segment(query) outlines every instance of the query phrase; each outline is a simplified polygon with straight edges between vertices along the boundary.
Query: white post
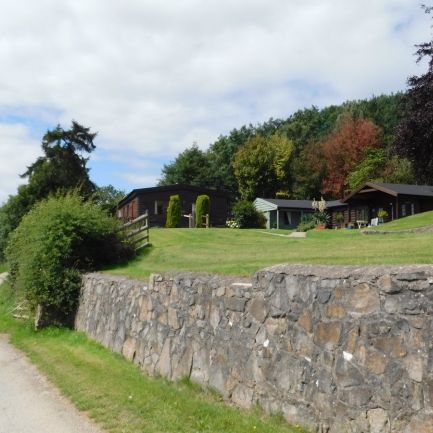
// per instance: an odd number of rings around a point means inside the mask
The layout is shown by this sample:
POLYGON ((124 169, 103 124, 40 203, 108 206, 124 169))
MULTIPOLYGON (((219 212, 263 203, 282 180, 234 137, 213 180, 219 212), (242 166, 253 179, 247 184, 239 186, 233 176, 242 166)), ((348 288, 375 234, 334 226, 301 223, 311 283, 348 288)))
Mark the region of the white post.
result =
POLYGON ((279 211, 277 208, 277 229, 279 229, 279 211))

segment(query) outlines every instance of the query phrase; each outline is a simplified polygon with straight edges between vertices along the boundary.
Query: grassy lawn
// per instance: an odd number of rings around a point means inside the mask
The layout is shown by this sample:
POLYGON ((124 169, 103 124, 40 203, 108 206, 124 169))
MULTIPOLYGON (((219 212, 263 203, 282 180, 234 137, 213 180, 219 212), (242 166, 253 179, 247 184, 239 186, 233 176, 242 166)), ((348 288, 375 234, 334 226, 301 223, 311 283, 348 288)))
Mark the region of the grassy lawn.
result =
POLYGON ((0 273, 6 272, 8 269, 7 264, 5 263, 0 262, 0 273))
POLYGON ((187 381, 171 383, 163 379, 150 378, 143 375, 135 365, 86 338, 84 334, 62 329, 51 329, 35 332, 29 323, 18 322, 11 317, 10 312, 15 302, 8 284, 3 284, 0 288, 0 332, 10 334, 12 343, 27 354, 38 367, 81 410, 88 412, 91 418, 102 425, 108 432, 117 433, 215 433, 249 433, 253 432, 270 433, 287 433, 304 432, 299 428, 290 426, 280 417, 266 417, 258 410, 248 412, 226 405, 217 394, 203 390, 187 381))
POLYGON ((264 267, 279 263, 352 264, 359 265, 382 264, 433 263, 433 233, 394 234, 367 236, 362 234, 357 230, 341 230, 309 231, 306 238, 292 238, 262 234, 263 230, 199 229, 151 229, 150 234, 152 246, 141 253, 138 257, 127 264, 108 269, 107 272, 139 278, 147 276, 151 273, 173 270, 187 270, 246 276, 264 267))
POLYGON ((433 225, 433 211, 430 211, 410 216, 389 222, 385 224, 377 226, 373 229, 377 230, 394 231, 416 228, 424 227, 433 225))

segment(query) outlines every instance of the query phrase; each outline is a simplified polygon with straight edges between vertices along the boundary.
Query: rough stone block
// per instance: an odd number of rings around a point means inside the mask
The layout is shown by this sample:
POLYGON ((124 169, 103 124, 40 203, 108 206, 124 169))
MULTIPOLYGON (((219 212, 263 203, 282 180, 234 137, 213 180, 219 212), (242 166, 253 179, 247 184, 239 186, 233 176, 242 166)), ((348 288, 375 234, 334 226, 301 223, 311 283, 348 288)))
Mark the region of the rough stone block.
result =
POLYGON ((336 318, 341 319, 345 317, 346 315, 346 309, 340 304, 331 304, 327 306, 326 311, 326 315, 331 318, 336 318))
POLYGON ((269 308, 266 302, 265 302, 263 293, 259 293, 251 300, 248 306, 248 311, 258 322, 263 323, 268 313, 268 308, 269 308))
POLYGON ((243 312, 245 308, 246 299, 234 297, 230 297, 225 300, 225 304, 227 309, 233 311, 239 312, 243 312))
POLYGON ((381 290, 387 293, 397 293, 401 291, 402 289, 394 280, 391 275, 387 274, 379 278, 377 284, 380 290, 381 290))
POLYGON ((405 428, 403 433, 433 433, 433 414, 421 414, 414 417, 405 428))
POLYGON ((326 347, 329 350, 335 348, 339 344, 342 328, 341 322, 319 322, 316 326, 313 339, 316 344, 326 347))
POLYGON ((175 308, 169 307, 168 310, 168 324, 173 330, 177 330, 181 328, 180 321, 179 323, 177 311, 175 308))
POLYGON ((402 338, 395 336, 391 336, 387 337, 377 338, 373 344, 376 349, 383 352, 388 355, 392 357, 398 357, 396 358, 404 357, 407 353, 407 351, 402 338))
POLYGON ((378 293, 375 288, 370 286, 366 283, 362 283, 355 287, 349 299, 349 311, 362 314, 370 314, 379 310, 380 306, 380 301, 378 293))
POLYGON ((385 354, 373 351, 372 351, 368 353, 366 358, 365 363, 366 368, 370 370, 372 372, 377 375, 383 374, 385 372, 388 361, 387 357, 385 354))
POLYGON ((374 408, 376 409, 371 409, 367 411, 367 418, 370 425, 370 433, 390 433, 390 423, 388 415, 386 411, 381 408, 374 408))
POLYGON ((308 332, 311 333, 313 330, 313 322, 312 315, 310 310, 304 310, 298 321, 298 324, 304 329, 308 332))
POLYGON ((129 360, 133 360, 135 356, 136 348, 136 340, 132 338, 128 338, 125 342, 122 349, 122 354, 129 360))
POLYGON ((247 387, 242 384, 238 384, 234 389, 232 393, 232 397, 233 402, 242 408, 247 409, 251 409, 253 402, 253 396, 254 392, 252 388, 247 387))
POLYGON ((340 357, 337 362, 335 370, 336 381, 337 385, 343 388, 354 387, 358 387, 364 383, 364 379, 362 374, 358 368, 351 362, 346 360, 344 357, 340 357))
POLYGON ((408 372, 410 379, 411 379, 417 382, 422 382, 423 376, 423 372, 424 364, 423 359, 419 356, 413 355, 409 355, 411 356, 407 356, 405 360, 406 368, 408 372))

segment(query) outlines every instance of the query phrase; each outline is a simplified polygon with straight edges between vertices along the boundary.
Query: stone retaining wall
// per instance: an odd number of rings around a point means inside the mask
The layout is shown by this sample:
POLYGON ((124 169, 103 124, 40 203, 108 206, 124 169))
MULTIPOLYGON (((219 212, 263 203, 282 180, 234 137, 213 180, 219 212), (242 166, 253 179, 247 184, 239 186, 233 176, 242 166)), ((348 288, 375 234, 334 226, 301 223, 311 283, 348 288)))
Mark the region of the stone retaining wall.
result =
POLYGON ((139 365, 149 374, 159 374, 174 380, 188 376, 198 383, 215 388, 227 399, 244 408, 258 404, 270 412, 282 412, 289 422, 307 425, 312 431, 335 433, 422 433, 433 432, 433 266, 373 267, 280 265, 259 271, 250 281, 204 274, 183 273, 151 276, 149 283, 101 274, 89 274, 84 277, 80 305, 76 320, 76 328, 139 365))

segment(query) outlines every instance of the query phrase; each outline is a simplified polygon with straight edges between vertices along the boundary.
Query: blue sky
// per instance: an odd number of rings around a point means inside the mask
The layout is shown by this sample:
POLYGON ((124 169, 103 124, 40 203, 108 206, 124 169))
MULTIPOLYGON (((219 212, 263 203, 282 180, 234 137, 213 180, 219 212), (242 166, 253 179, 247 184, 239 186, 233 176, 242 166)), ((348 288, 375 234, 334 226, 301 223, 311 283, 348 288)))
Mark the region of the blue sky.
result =
POLYGON ((298 109, 315 105, 321 107, 347 100, 403 90, 409 75, 423 73, 423 65, 415 65, 414 44, 431 39, 430 21, 415 0, 309 0, 302 2, 294 0, 191 0, 158 2, 147 0, 127 0, 120 2, 98 0, 32 1, 3 0, 0 20, 0 204, 24 181, 18 177, 40 153, 40 140, 45 131, 59 124, 65 127, 74 119, 98 132, 97 149, 90 158, 91 177, 99 185, 111 184, 123 190, 154 185, 160 176, 162 166, 195 141, 204 149, 219 136, 245 124, 286 117, 298 109))

